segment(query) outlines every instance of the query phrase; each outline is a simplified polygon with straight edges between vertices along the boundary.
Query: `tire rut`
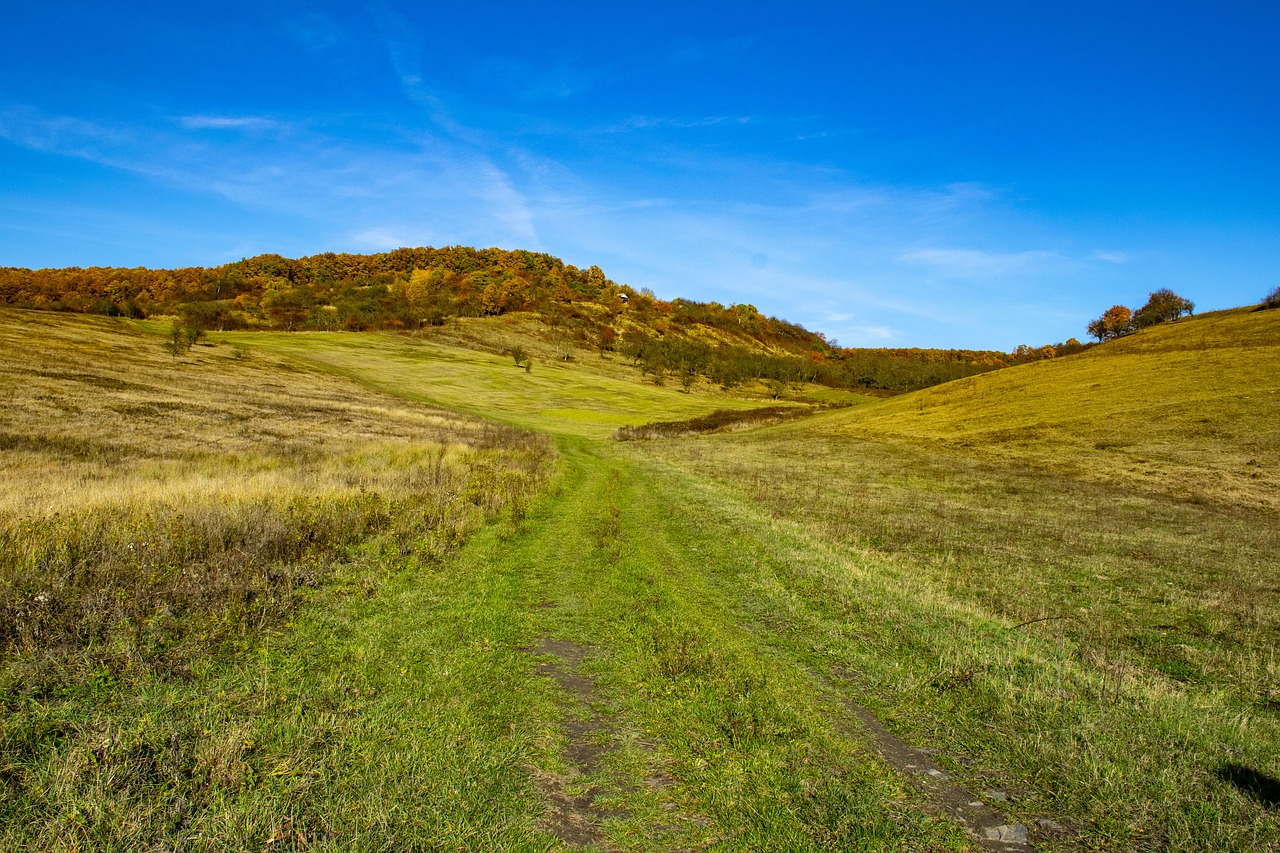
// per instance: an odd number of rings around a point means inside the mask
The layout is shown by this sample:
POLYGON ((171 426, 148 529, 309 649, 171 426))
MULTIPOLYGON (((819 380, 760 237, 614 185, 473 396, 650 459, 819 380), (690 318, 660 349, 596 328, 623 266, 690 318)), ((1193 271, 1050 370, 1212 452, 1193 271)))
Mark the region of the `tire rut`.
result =
POLYGON ((570 697, 568 707, 571 712, 564 724, 566 745, 563 753, 568 772, 563 774, 534 770, 535 780, 545 793, 548 803, 545 825, 548 830, 566 844, 612 850, 600 825, 605 818, 628 816, 625 810, 604 808, 595 803, 600 787, 590 784, 575 793, 584 777, 596 774, 603 770, 603 757, 609 750, 599 742, 612 734, 612 730, 595 708, 599 699, 592 679, 581 672, 581 664, 590 648, 568 640, 544 638, 533 651, 553 658, 538 665, 539 674, 551 679, 570 697))
MULTIPOLYGON (((984 799, 953 781, 953 777, 940 767, 926 750, 911 745, 891 733, 875 714, 841 694, 841 701, 857 718, 870 736, 872 747, 889 765, 904 776, 925 796, 927 812, 945 816, 955 821, 985 850, 1012 853, 1016 851, 1034 851, 1033 839, 1038 835, 1044 838, 1062 838, 1070 834, 1066 827, 1048 818, 1038 819, 1033 827, 1011 821, 1009 815, 988 804, 984 799)), ((985 792, 989 799, 999 792, 985 792)))

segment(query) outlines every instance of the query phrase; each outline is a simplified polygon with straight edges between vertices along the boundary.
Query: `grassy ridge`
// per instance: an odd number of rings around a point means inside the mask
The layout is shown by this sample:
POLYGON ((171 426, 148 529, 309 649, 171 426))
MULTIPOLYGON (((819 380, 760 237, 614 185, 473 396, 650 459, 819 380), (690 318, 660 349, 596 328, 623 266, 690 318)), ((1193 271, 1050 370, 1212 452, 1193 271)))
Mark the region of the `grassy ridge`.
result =
POLYGON ((946 449, 983 459, 1003 460, 1104 483, 1121 482, 1127 488, 1228 505, 1280 509, 1280 370, 1280 314, 1237 309, 1151 327, 1075 356, 1039 362, 952 383, 828 417, 821 434, 895 441, 946 449))
POLYGON ((845 583, 836 575, 786 585, 779 604, 809 615, 805 634, 791 640, 847 670, 854 691, 911 738, 968 760, 952 766, 960 773, 1020 779, 1029 803, 1075 819, 1097 845, 1137 849, 1263 849, 1279 844, 1266 795, 1231 780, 1275 777, 1280 746, 1280 673, 1273 654, 1280 631, 1280 589, 1273 574, 1280 533, 1272 488, 1280 397, 1273 371, 1278 317, 1240 311, 1159 327, 1077 357, 1014 369, 759 432, 631 448, 647 460, 717 484, 707 501, 723 504, 729 495, 765 510, 774 524, 819 543, 861 555, 863 584, 844 607, 823 607, 845 583))

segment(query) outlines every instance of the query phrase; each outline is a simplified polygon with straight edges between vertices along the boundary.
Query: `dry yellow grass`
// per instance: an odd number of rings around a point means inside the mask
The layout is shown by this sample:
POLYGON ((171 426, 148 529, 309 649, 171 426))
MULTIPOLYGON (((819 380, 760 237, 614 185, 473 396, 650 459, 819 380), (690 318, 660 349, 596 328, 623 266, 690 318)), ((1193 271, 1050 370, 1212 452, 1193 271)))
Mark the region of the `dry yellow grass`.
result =
POLYGON ((399 467, 404 455, 445 444, 454 456, 470 443, 485 444, 485 424, 442 411, 410 406, 335 377, 303 372, 280 358, 225 346, 198 346, 178 359, 163 351, 157 338, 124 321, 88 317, 0 311, 0 348, 7 354, 0 366, 0 383, 8 403, 0 412, 0 442, 6 451, 0 473, 0 513, 12 515, 78 510, 123 500, 210 498, 276 493, 288 483, 310 489, 369 485, 381 469, 399 467))
POLYGON ((1075 356, 1030 364, 953 382, 827 417, 817 429, 819 434, 908 443, 990 460, 1003 460, 1097 482, 1122 482, 1129 488, 1233 505, 1280 510, 1280 312, 1237 309, 1156 326, 1075 356))
POLYGON ((160 338, 130 321, 0 310, 0 385, 8 404, 0 414, 0 650, 9 667, 0 673, 24 690, 51 690, 54 678, 48 655, 71 664, 68 672, 103 665, 115 676, 125 669, 141 671, 154 664, 184 668, 193 649, 268 623, 290 611, 302 590, 316 584, 349 547, 382 539, 402 553, 430 558, 453 547, 479 519, 504 507, 520 508, 540 479, 550 443, 517 430, 397 400, 339 377, 304 371, 279 357, 220 344, 197 346, 178 358, 165 351, 160 338))
POLYGON ((1209 679, 1263 704, 1280 699, 1280 674, 1272 654, 1280 619, 1280 589, 1270 568, 1280 537, 1280 373, 1272 369, 1280 352, 1280 313, 1239 309, 1158 326, 1076 356, 991 373, 740 437, 671 447, 702 473, 736 485, 781 515, 802 520, 830 537, 909 557, 916 572, 935 587, 971 600, 1013 622, 1046 618, 1065 619, 1072 631, 1130 650, 1177 679, 1209 679))

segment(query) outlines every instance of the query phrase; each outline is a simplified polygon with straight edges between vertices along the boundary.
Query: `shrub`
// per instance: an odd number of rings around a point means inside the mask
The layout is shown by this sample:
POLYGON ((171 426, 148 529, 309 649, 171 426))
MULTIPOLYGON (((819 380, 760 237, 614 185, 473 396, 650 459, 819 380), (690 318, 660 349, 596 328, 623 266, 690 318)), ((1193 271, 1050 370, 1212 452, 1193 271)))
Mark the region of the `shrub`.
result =
POLYGON ((718 410, 709 414, 686 420, 666 422, 656 422, 635 426, 624 426, 615 431, 613 437, 620 441, 646 440, 664 438, 673 438, 724 431, 779 422, 806 416, 823 407, 817 406, 771 406, 747 410, 718 410))

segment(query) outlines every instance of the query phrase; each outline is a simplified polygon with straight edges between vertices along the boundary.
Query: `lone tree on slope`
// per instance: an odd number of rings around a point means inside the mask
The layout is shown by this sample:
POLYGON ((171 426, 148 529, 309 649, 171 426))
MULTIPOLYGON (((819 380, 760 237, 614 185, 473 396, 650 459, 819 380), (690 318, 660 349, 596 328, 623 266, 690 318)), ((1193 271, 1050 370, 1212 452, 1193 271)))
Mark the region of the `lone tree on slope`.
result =
POLYGON ((1194 303, 1178 295, 1168 288, 1164 288, 1149 294, 1148 302, 1134 313, 1132 320, 1133 328, 1142 328, 1159 323, 1178 319, 1184 314, 1191 315, 1194 310, 1194 303))
POLYGON ((1127 333, 1132 330, 1132 313, 1129 308, 1122 305, 1115 305, 1105 311, 1101 317, 1089 323, 1087 327, 1088 333, 1100 342, 1116 338, 1127 333))

